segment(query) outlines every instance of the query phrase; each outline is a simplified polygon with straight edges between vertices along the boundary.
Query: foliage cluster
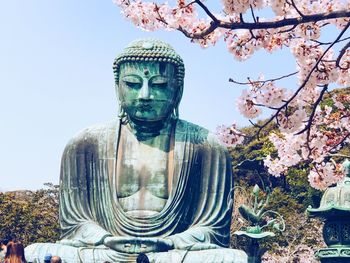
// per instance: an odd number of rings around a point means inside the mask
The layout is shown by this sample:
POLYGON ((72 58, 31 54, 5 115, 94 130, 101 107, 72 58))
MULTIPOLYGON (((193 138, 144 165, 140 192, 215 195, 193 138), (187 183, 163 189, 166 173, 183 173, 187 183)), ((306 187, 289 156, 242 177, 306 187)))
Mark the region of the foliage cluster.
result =
POLYGON ((22 241, 26 245, 37 242, 55 242, 59 237, 60 233, 59 229, 58 210, 58 186, 50 183, 45 184, 45 188, 35 191, 19 191, 0 193, 0 239, 14 239, 22 241))

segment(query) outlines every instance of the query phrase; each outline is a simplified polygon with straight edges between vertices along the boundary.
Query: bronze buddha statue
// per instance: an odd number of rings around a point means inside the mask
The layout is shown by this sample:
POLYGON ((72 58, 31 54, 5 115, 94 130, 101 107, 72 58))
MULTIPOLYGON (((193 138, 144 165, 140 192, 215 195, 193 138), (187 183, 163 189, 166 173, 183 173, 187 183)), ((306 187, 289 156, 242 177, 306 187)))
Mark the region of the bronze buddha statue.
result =
POLYGON ((66 147, 62 159, 60 183, 60 222, 62 230, 62 239, 55 244, 34 244, 26 248, 26 256, 33 261, 40 259, 45 252, 58 255, 67 262, 134 262, 137 255, 142 252, 147 254, 151 262, 213 262, 247 262, 247 255, 240 250, 229 249, 232 197, 230 193, 233 185, 231 162, 229 154, 206 129, 178 118, 178 109, 183 90, 184 74, 184 65, 182 59, 168 44, 155 40, 140 40, 132 43, 115 59, 114 68, 117 95, 120 109, 117 120, 85 129, 73 138, 66 147))

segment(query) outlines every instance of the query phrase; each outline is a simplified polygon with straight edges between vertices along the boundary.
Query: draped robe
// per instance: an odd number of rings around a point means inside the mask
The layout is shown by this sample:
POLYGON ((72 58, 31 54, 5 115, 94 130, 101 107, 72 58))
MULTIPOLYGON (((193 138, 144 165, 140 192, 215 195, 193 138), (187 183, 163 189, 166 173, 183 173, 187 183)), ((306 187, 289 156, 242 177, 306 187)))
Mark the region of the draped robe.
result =
MULTIPOLYGON (((209 133, 206 129, 182 120, 177 120, 176 124, 172 152, 172 170, 171 174, 172 186, 168 199, 163 209, 157 214, 141 218, 133 217, 125 213, 118 202, 117 192, 116 167, 118 145, 121 128, 119 122, 112 122, 87 128, 72 139, 66 147, 62 158, 60 184, 60 222, 62 230, 62 239, 72 240, 83 243, 83 247, 77 248, 70 246, 55 244, 36 244, 26 251, 34 258, 42 255, 43 251, 55 254, 69 254, 69 260, 81 260, 75 262, 103 262, 107 260, 118 262, 135 262, 135 255, 117 252, 102 245, 101 240, 108 236, 151 237, 169 238, 174 242, 175 252, 193 250, 196 244, 201 244, 209 248, 214 246, 218 248, 209 251, 222 250, 217 254, 226 255, 225 259, 212 260, 207 262, 246 262, 246 255, 240 251, 229 249, 220 249, 229 247, 231 217, 233 198, 231 194, 232 184, 232 172, 230 156, 225 148, 218 144, 214 136, 209 133)), ((178 262, 170 252, 155 253, 148 254, 156 262, 162 262, 156 258, 173 258, 172 262, 178 262)), ((199 259, 201 252, 207 259, 209 254, 204 251, 196 251, 199 259)))

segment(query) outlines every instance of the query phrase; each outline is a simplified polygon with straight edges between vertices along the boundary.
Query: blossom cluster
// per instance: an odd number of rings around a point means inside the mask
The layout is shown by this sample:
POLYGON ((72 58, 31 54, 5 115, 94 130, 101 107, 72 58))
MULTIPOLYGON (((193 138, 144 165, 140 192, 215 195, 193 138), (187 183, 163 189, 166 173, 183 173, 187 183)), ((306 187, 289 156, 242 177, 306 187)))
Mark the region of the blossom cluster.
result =
POLYGON ((302 161, 311 163, 311 169, 308 177, 310 185, 315 188, 322 190, 342 179, 344 175, 338 164, 332 163, 329 159, 332 153, 337 151, 342 143, 349 143, 350 131, 350 112, 349 107, 350 99, 350 95, 339 95, 332 98, 333 104, 338 106, 326 106, 322 110, 320 106, 316 110, 314 119, 311 123, 312 125, 308 132, 297 134, 288 132, 272 133, 270 136, 270 140, 274 145, 278 152, 278 157, 274 158, 267 156, 263 163, 268 167, 269 173, 275 176, 279 176, 287 171, 289 167, 296 165, 302 161))
POLYGON ((261 78, 255 82, 251 82, 251 88, 248 90, 243 90, 241 96, 237 99, 236 104, 239 111, 242 115, 248 118, 252 119, 257 117, 261 114, 262 110, 259 106, 263 105, 269 108, 274 108, 282 106, 284 102, 288 97, 288 93, 285 88, 277 87, 272 81, 264 82, 261 78))
POLYGON ((223 125, 217 127, 217 129, 216 134, 220 142, 227 147, 235 147, 235 146, 243 143, 245 136, 243 133, 238 130, 236 125, 234 122, 230 127, 223 125))

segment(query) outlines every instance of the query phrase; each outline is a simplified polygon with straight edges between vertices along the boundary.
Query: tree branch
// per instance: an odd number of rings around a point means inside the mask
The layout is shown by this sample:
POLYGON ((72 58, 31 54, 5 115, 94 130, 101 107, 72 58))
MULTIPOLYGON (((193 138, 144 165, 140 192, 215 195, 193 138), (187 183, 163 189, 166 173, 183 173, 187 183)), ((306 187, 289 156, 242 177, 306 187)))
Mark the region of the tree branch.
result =
MULTIPOLYGON (((281 20, 269 22, 241 22, 229 22, 223 21, 218 19, 212 22, 209 27, 208 27, 199 33, 195 33, 189 32, 180 27, 177 29, 180 31, 187 37, 195 39, 201 39, 207 35, 211 33, 217 28, 224 28, 233 30, 240 29, 254 30, 259 29, 275 29, 288 26, 295 26, 306 23, 315 22, 331 19, 339 18, 350 17, 350 10, 344 10, 338 11, 317 14, 311 15, 306 15, 302 17, 292 18, 285 18, 281 20)), ((202 2, 200 7, 205 6, 202 2)))
POLYGON ((291 4, 293 7, 301 17, 305 17, 305 16, 299 9, 296 5, 294 1, 295 0, 291 0, 291 4))
POLYGON ((317 100, 313 105, 311 114, 310 115, 306 126, 299 132, 295 135, 299 135, 307 131, 306 144, 309 151, 309 155, 310 157, 311 153, 312 150, 309 143, 310 141, 310 137, 312 124, 316 111, 317 107, 322 100, 325 92, 327 91, 328 87, 328 85, 324 85, 324 86, 317 100))
MULTIPOLYGON (((322 42, 317 40, 311 39, 309 40, 313 42, 314 42, 320 45, 329 45, 333 43, 331 42, 322 42)), ((349 40, 350 38, 350 37, 345 37, 347 38, 340 39, 338 42, 338 43, 349 40)))
POLYGON ((312 68, 302 84, 293 95, 290 99, 289 98, 285 104, 285 106, 289 106, 288 105, 298 94, 305 86, 308 82, 312 74, 317 68, 319 64, 328 51, 336 44, 349 27, 350 26, 350 22, 349 21, 343 30, 342 30, 338 36, 326 50, 325 50, 321 56, 317 61, 313 68, 312 68))
POLYGON ((348 67, 346 68, 341 67, 340 65, 340 61, 343 56, 348 48, 350 48, 350 40, 341 50, 339 56, 337 58, 336 62, 336 66, 340 68, 340 69, 347 70, 349 68, 350 64, 348 61, 348 67))
POLYGON ((350 136, 350 132, 348 132, 343 138, 340 142, 333 146, 329 151, 330 152, 335 149, 337 149, 337 147, 345 142, 350 136))
MULTIPOLYGON (((319 105, 323 98, 324 94, 328 89, 328 85, 324 85, 323 89, 321 91, 319 96, 316 101, 313 105, 311 113, 308 120, 307 124, 302 130, 295 134, 298 135, 299 135, 303 133, 308 130, 308 132, 311 128, 313 119, 315 115, 318 104, 319 105)), ((309 140, 309 131, 307 137, 309 140)))
MULTIPOLYGON (((323 53, 317 61, 306 77, 302 84, 288 100, 278 109, 276 111, 263 125, 257 125, 255 126, 259 128, 256 135, 259 140, 259 135, 262 130, 270 123, 275 119, 275 117, 278 122, 277 117, 279 114, 283 109, 287 109, 289 104, 291 103, 303 88, 305 87, 309 80, 312 74, 317 68, 319 64, 328 51, 336 44, 350 26, 350 22, 347 23, 347 24, 337 37, 332 43, 323 53)), ((318 103, 317 105, 315 102, 314 107, 317 107, 318 103)))
POLYGON ((219 21, 209 9, 203 4, 201 0, 195 0, 194 2, 198 4, 205 12, 212 20, 215 23, 219 23, 219 21))
POLYGON ((297 74, 299 72, 297 71, 292 73, 291 73, 280 77, 266 80, 256 81, 250 81, 250 80, 248 77, 249 82, 240 82, 236 81, 231 78, 229 78, 229 82, 230 82, 241 85, 246 85, 259 84, 259 83, 263 84, 267 82, 277 81, 297 74))
POLYGON ((257 24, 257 20, 255 16, 254 10, 251 4, 250 6, 251 14, 253 18, 255 24, 256 22, 257 24))

